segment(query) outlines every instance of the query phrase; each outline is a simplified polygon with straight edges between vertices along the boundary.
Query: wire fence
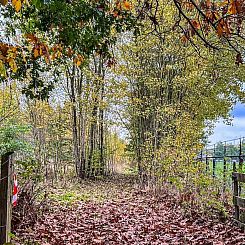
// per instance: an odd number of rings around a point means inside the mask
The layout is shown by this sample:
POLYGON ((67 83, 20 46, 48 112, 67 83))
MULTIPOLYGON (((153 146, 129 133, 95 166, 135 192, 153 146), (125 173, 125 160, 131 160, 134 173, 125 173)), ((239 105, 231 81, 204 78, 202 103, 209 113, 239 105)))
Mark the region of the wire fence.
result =
POLYGON ((214 177, 212 178, 217 178, 223 181, 224 187, 228 187, 232 188, 232 172, 236 172, 245 173, 244 165, 245 153, 245 137, 238 138, 216 143, 217 144, 207 145, 198 155, 198 160, 202 162, 206 165, 206 171, 214 177))

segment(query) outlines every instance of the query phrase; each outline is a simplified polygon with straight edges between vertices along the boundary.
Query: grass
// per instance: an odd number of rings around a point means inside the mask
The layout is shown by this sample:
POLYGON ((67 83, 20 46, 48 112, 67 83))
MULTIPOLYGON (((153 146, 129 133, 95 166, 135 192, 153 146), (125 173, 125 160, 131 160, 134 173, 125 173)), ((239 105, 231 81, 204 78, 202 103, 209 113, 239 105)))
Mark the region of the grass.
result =
POLYGON ((50 194, 49 197, 50 200, 56 201, 63 204, 71 204, 77 201, 86 201, 90 200, 91 196, 88 194, 87 193, 79 194, 75 192, 72 192, 63 190, 63 194, 62 192, 58 194, 50 194))
POLYGON ((57 202, 61 204, 70 205, 76 202, 80 201, 85 202, 89 201, 98 202, 102 202, 106 200, 116 199, 120 197, 120 195, 130 195, 133 188, 134 188, 135 178, 133 175, 117 175, 117 176, 100 179, 92 180, 77 180, 65 185, 61 183, 57 183, 54 187, 50 186, 47 190, 47 198, 51 201, 57 202))
MULTIPOLYGON (((224 162, 222 161, 216 161, 215 166, 215 173, 216 177, 221 178, 223 178, 224 174, 224 162)), ((231 175, 233 171, 233 164, 234 163, 228 162, 226 164, 226 176, 229 178, 231 178, 231 175)), ((210 160, 209 164, 209 168, 210 174, 213 174, 213 164, 210 160)), ((245 173, 245 169, 243 165, 243 168, 242 173, 245 173)), ((238 164, 236 164, 237 169, 238 168, 238 164)))

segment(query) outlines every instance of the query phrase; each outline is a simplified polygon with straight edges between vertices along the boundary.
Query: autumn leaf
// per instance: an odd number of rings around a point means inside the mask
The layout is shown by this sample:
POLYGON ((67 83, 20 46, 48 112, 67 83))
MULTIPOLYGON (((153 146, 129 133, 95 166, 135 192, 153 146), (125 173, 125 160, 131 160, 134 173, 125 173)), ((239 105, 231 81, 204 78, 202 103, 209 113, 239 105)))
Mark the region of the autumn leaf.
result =
POLYGON ((74 62, 76 65, 77 66, 79 67, 82 63, 82 60, 78 59, 80 58, 76 58, 75 57, 74 62))
POLYGON ((190 11, 194 9, 194 5, 192 3, 188 2, 184 2, 183 5, 186 9, 190 11))
POLYGON ((42 47, 40 47, 39 51, 40 57, 43 53, 43 51, 42 47))
POLYGON ((12 58, 10 58, 8 62, 10 67, 13 72, 16 72, 17 70, 17 66, 15 60, 12 58))
POLYGON ((34 52, 34 56, 36 59, 39 55, 39 50, 36 48, 35 47, 33 54, 34 52))
POLYGON ((45 61, 47 64, 50 63, 50 58, 47 56, 45 56, 45 61))
POLYGON ((187 36, 185 35, 184 34, 181 38, 181 42, 186 43, 188 40, 187 36))
POLYGON ((22 5, 21 0, 12 0, 12 4, 14 7, 17 13, 18 12, 19 12, 21 8, 22 5))
POLYGON ((223 20, 223 28, 226 36, 230 36, 231 34, 230 28, 228 24, 227 20, 223 20))
POLYGON ((207 0, 206 3, 207 8, 211 8, 211 0, 207 0))
POLYGON ((6 56, 8 51, 9 47, 8 45, 4 43, 0 43, 0 51, 3 56, 6 56))
POLYGON ((237 10, 240 10, 240 4, 238 0, 232 0, 230 3, 229 9, 228 10, 228 14, 234 15, 238 14, 239 11, 237 10))
POLYGON ((80 61, 84 61, 84 57, 82 55, 78 54, 78 58, 80 61))
POLYGON ((116 8, 120 10, 121 10, 122 7, 120 2, 118 1, 116 4, 116 8))
POLYGON ((227 0, 217 3, 219 7, 225 7, 230 3, 228 2, 230 1, 227 0))
POLYGON ((33 34, 27 34, 25 35, 29 42, 33 42, 34 43, 38 41, 38 38, 33 34))
POLYGON ((117 17, 118 16, 118 12, 116 11, 114 11, 113 14, 114 17, 117 17))
POLYGON ((124 4, 124 8, 127 10, 130 10, 131 9, 131 5, 128 1, 124 1, 123 6, 124 4))
POLYGON ((82 63, 84 61, 84 57, 82 55, 78 54, 76 58, 74 58, 73 62, 79 67, 82 63))
POLYGON ((219 37, 224 36, 230 36, 231 33, 229 24, 228 24, 227 20, 224 20, 224 19, 220 21, 217 26, 217 33, 219 37))
POLYGON ((53 60, 55 60, 56 57, 54 52, 53 55, 52 53, 50 59, 53 60))
POLYGON ((7 5, 8 1, 9 0, 0 0, 0 2, 3 6, 7 5))
POLYGON ((81 60, 78 60, 76 64, 78 66, 80 66, 82 64, 81 60))
MULTIPOLYGON (((60 204, 56 202, 45 205, 52 205, 52 209, 46 210, 41 214, 37 222, 32 223, 27 227, 23 226, 15 231, 21 239, 38 241, 42 245, 55 244, 108 244, 109 238, 112 244, 120 245, 125 244, 135 245, 138 244, 210 244, 243 244, 245 236, 243 231, 237 229, 231 221, 221 222, 211 216, 200 214, 198 209, 191 212, 191 216, 186 216, 183 208, 180 208, 180 203, 191 200, 194 195, 183 193, 176 198, 173 194, 169 194, 164 198, 157 198, 149 192, 135 191, 132 196, 125 196, 125 192, 129 191, 128 187, 123 189, 124 185, 116 179, 118 187, 116 188, 118 198, 115 201, 107 200, 102 203, 95 203, 91 201, 82 202, 78 202, 75 207, 71 205, 65 208, 60 204), (30 226, 33 232, 29 232, 30 226), (93 231, 96 226, 96 232, 93 231)), ((23 218, 25 223, 29 224, 33 214, 23 218)), ((103 183, 99 186, 95 185, 94 189, 102 195, 100 186, 105 184, 103 183)), ((114 190, 112 183, 111 186, 106 186, 108 190, 114 190)))
POLYGON ((76 59, 75 57, 74 62, 76 65, 77 66, 79 67, 80 66, 82 62, 77 58, 76 59))
POLYGON ((223 36, 223 27, 221 23, 219 23, 217 27, 217 33, 219 37, 223 36))
POLYGON ((69 49, 68 47, 67 52, 68 57, 71 57, 74 52, 70 47, 69 49))
POLYGON ((198 30, 199 29, 201 28, 200 23, 196 20, 192 20, 191 22, 194 28, 198 30))

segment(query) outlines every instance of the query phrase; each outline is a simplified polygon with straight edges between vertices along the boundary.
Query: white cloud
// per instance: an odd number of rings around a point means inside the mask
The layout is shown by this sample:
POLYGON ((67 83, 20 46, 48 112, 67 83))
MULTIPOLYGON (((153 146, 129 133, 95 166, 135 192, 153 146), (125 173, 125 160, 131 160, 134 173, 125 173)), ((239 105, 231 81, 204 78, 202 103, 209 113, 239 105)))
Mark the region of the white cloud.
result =
POLYGON ((236 117, 238 118, 234 118, 232 122, 232 125, 228 125, 224 124, 222 120, 221 120, 214 125, 216 126, 214 129, 214 134, 209 137, 209 139, 211 143, 215 143, 219 141, 222 141, 229 140, 245 136, 245 117, 236 117))

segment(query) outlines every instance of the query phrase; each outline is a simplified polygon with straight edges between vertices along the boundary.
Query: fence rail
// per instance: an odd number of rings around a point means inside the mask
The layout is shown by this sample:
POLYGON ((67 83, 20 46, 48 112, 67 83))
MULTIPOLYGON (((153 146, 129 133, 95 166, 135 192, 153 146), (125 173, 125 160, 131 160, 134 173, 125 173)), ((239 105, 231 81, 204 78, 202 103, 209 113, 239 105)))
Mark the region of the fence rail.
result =
POLYGON ((243 164, 245 157, 245 137, 239 137, 241 138, 231 139, 233 140, 228 140, 211 145, 207 145, 198 155, 198 160, 204 162, 206 165, 206 170, 208 170, 212 169, 213 178, 217 176, 217 169, 219 173, 223 172, 223 177, 225 177, 228 170, 231 170, 235 172, 238 170, 240 172, 245 172, 243 168, 243 164))
POLYGON ((240 228, 245 228, 245 222, 244 215, 241 214, 245 208, 245 200, 243 192, 242 187, 245 182, 245 171, 244 167, 245 153, 245 137, 238 138, 217 143, 212 145, 208 145, 200 152, 198 156, 198 160, 206 164, 206 171, 211 173, 214 178, 221 178, 223 181, 223 191, 225 192, 226 188, 229 187, 232 189, 233 193, 234 217, 235 222, 237 223, 240 228))

